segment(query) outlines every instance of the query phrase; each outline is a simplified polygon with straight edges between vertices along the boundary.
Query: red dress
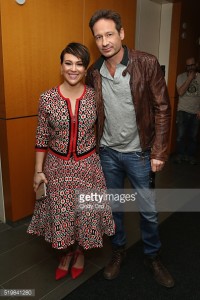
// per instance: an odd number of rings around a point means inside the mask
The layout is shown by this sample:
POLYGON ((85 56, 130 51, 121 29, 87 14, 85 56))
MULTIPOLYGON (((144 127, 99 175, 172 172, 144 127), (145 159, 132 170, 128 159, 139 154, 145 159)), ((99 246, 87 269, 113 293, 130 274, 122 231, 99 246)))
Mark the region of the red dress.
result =
POLYGON ((31 234, 41 235, 45 237, 45 240, 51 243, 53 248, 64 249, 77 241, 83 248, 88 249, 103 246, 103 234, 114 235, 114 222, 110 205, 106 201, 102 207, 97 202, 93 201, 93 206, 89 208, 88 203, 80 207, 78 200, 80 195, 87 191, 88 194, 97 193, 101 194, 106 192, 106 187, 105 180, 101 166, 99 156, 95 151, 95 142, 94 125, 96 121, 96 108, 93 89, 86 86, 83 94, 76 102, 75 116, 72 115, 70 101, 62 96, 58 87, 52 89, 41 95, 39 108, 37 134, 36 135, 36 151, 47 151, 44 167, 44 172, 48 180, 47 189, 47 197, 42 200, 36 201, 33 216, 28 228, 27 232, 31 234))

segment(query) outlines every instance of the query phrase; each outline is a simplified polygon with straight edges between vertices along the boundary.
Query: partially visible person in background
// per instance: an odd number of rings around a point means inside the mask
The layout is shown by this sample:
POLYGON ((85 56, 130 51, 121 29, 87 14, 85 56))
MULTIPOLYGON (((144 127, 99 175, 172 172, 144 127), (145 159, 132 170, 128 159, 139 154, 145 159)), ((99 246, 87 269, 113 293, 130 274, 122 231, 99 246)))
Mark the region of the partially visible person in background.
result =
POLYGON ((89 194, 93 190, 101 192, 106 192, 106 185, 100 162, 99 156, 96 152, 96 143, 94 127, 97 118, 96 111, 95 93, 93 89, 85 85, 83 81, 90 60, 90 56, 87 48, 83 45, 79 43, 70 43, 63 50, 60 56, 61 64, 61 73, 64 80, 62 84, 52 88, 41 95, 39 105, 38 123, 36 137, 36 151, 35 172, 33 182, 34 191, 36 192, 41 182, 47 183, 47 196, 40 200, 36 200, 34 213, 30 224, 28 228, 28 233, 44 236, 45 240, 53 245, 51 246, 62 251, 60 262, 55 275, 56 280, 63 278, 70 272, 73 279, 81 275, 84 269, 84 249, 89 249, 103 246, 103 234, 113 235, 115 227, 110 206, 106 205, 101 209, 77 209, 77 192, 88 190, 89 194))
POLYGON ((199 127, 200 113, 200 74, 198 71, 198 65, 196 62, 194 57, 186 58, 186 71, 178 75, 177 80, 177 91, 179 96, 177 112, 177 131, 176 144, 177 142, 176 156, 174 162, 179 163, 183 161, 187 161, 193 165, 197 164, 197 160, 196 156, 197 152, 197 140, 199 127))

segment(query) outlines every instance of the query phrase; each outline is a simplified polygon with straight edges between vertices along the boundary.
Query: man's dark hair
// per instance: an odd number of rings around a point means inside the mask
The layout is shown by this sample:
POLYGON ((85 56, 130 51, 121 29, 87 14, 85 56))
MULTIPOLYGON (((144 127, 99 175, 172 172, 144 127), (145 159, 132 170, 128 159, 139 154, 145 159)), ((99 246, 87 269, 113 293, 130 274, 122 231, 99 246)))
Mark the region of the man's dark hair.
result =
POLYGON ((70 43, 62 50, 62 51, 60 55, 60 61, 62 65, 64 58, 64 56, 66 53, 74 55, 76 57, 77 57, 82 60, 83 65, 86 69, 88 67, 90 60, 90 56, 89 51, 87 47, 80 43, 74 42, 70 43))
POLYGON ((101 19, 113 20, 115 24, 115 26, 118 32, 120 32, 121 28, 122 28, 121 17, 117 12, 110 10, 99 10, 94 13, 89 22, 89 26, 93 34, 94 34, 93 29, 94 24, 101 19))

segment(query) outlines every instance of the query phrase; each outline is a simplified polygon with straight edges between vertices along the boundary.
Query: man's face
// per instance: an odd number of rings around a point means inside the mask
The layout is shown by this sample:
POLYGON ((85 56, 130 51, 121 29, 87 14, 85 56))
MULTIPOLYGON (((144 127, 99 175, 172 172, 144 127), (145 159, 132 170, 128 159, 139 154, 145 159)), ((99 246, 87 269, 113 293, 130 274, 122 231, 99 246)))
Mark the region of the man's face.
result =
POLYGON ((103 55, 107 58, 113 57, 115 55, 121 50, 122 46, 122 41, 124 38, 124 31, 122 27, 119 33, 115 26, 115 24, 113 20, 101 19, 95 23, 93 27, 94 39, 95 37, 96 44, 98 48, 102 55, 103 55))
POLYGON ((197 65, 196 64, 194 59, 192 58, 188 59, 186 61, 186 71, 189 72, 195 72, 196 70, 197 65))

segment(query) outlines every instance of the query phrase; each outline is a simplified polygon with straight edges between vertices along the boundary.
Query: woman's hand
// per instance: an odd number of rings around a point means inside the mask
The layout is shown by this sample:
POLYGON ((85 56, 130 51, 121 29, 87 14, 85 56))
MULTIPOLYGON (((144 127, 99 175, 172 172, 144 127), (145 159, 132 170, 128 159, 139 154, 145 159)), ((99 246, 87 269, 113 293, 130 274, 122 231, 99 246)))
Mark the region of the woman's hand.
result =
POLYGON ((39 173, 35 172, 33 180, 33 188, 35 192, 36 192, 41 182, 45 182, 47 185, 47 181, 48 182, 44 173, 42 172, 43 173, 39 173))

